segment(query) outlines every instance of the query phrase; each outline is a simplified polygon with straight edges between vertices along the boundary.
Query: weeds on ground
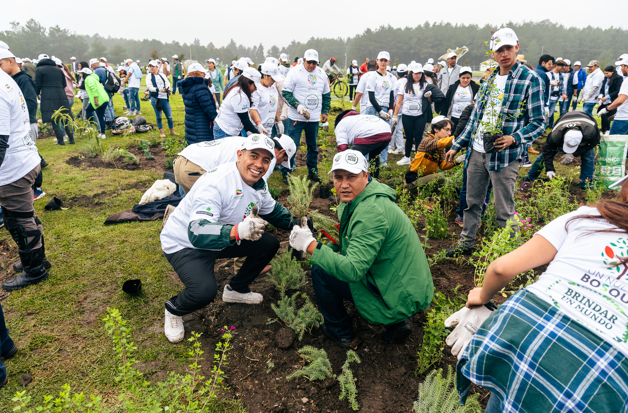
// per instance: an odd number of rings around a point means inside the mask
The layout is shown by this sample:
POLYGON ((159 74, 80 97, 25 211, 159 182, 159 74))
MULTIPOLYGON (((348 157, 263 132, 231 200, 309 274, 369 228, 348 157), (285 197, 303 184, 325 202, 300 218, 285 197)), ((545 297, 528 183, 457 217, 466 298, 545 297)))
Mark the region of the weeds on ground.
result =
POLYGON ((601 200, 603 193, 606 189, 604 185, 598 182, 592 182, 586 189, 586 201, 588 205, 594 207, 597 201, 601 200))
POLYGON ((140 140, 138 144, 138 147, 143 151, 145 158, 149 160, 154 158, 150 150, 151 145, 151 141, 149 140, 140 140))
POLYGON ((301 295, 305 302, 301 308, 297 310, 296 299, 299 293, 295 293, 292 297, 285 296, 276 304, 271 304, 271 307, 277 316, 289 327, 293 329, 298 336, 300 342, 306 331, 311 331, 312 328, 316 328, 323 324, 324 320, 322 315, 313 304, 305 293, 301 295))
POLYGON ((467 398, 465 406, 459 406, 460 400, 455 385, 453 370, 451 366, 448 366, 448 373, 446 378, 442 378, 442 369, 433 370, 419 386, 418 399, 414 404, 414 412, 419 413, 481 413, 482 409, 478 400, 479 394, 474 394, 467 398))
POLYGON ((430 213, 426 214, 426 224, 424 229, 428 238, 431 239, 445 239, 449 237, 448 222, 446 217, 440 204, 440 198, 437 197, 433 198, 434 204, 431 208, 430 213))
POLYGON ((533 188, 533 194, 525 202, 520 202, 517 206, 517 211, 528 217, 532 218, 533 222, 537 224, 546 223, 557 217, 577 209, 577 205, 570 201, 570 195, 569 191, 570 181, 562 177, 558 176, 556 178, 542 183, 536 184, 533 188))
POLYGON ((269 280, 274 284, 276 289, 280 292, 280 297, 283 299, 287 290, 297 290, 306 285, 307 283, 306 274, 297 260, 293 259, 291 251, 287 248, 280 254, 276 255, 271 264, 272 264, 273 269, 269 274, 269 280))
POLYGON ((483 238, 480 246, 472 255, 478 259, 471 261, 475 267, 474 282, 477 287, 482 287, 486 271, 490 263, 510 252, 519 246, 520 240, 515 232, 518 226, 515 221, 509 220, 505 227, 496 231, 489 237, 483 238))
POLYGON ((339 400, 343 400, 346 397, 352 409, 355 411, 359 410, 359 405, 356 399, 357 397, 357 389, 355 385, 356 378, 354 380, 353 374, 349 367, 350 363, 353 362, 361 363, 361 360, 353 350, 348 350, 346 360, 342 367, 342 373, 338 376, 341 392, 339 396, 339 400))
POLYGON ((304 358, 309 364, 287 376, 286 381, 296 377, 307 377, 310 381, 321 380, 334 377, 330 362, 324 349, 317 349, 311 346, 306 346, 298 351, 302 358, 304 358))

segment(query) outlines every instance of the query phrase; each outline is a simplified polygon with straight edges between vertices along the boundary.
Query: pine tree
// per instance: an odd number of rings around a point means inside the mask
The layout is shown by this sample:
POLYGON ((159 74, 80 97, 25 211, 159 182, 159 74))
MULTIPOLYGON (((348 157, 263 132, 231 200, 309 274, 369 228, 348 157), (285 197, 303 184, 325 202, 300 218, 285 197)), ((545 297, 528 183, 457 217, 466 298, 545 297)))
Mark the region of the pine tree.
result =
POLYGON ((287 376, 285 380, 290 380, 295 377, 299 377, 306 376, 310 381, 319 380, 325 380, 323 379, 334 377, 332 370, 331 365, 326 353, 323 349, 317 349, 311 346, 304 346, 299 352, 303 358, 309 362, 309 364, 287 376))
POLYGON ((339 397, 340 401, 346 397, 352 408, 355 411, 359 410, 359 405, 356 399, 357 397, 357 390, 355 384, 356 379, 354 379, 353 374, 349 367, 350 362, 354 362, 361 363, 361 361, 357 355, 353 350, 347 351, 347 358, 342 368, 342 374, 338 378, 341 390, 339 397))
POLYGON ((310 182, 307 176, 300 177, 296 176, 290 176, 288 181, 290 194, 287 198, 287 202, 291 205, 289 209, 293 216, 299 218, 307 216, 308 210, 313 198, 313 191, 319 185, 316 183, 310 187, 310 182))
POLYGON ((307 284, 306 274, 297 260, 293 259, 291 252, 287 247, 282 253, 277 255, 272 262, 272 271, 269 275, 270 281, 274 283, 276 288, 280 293, 280 297, 283 299, 287 290, 297 290, 307 284))
POLYGON ((454 377, 452 367, 448 365, 448 373, 446 378, 442 378, 442 369, 434 370, 427 376, 424 382, 419 385, 419 390, 418 399, 414 404, 414 411, 417 413, 481 413, 482 409, 478 401, 479 394, 474 394, 468 398, 465 406, 459 406, 459 397, 454 384, 454 377))
POLYGON ((296 305, 296 299, 299 293, 295 293, 292 297, 285 296, 276 304, 271 304, 271 307, 278 317, 289 327, 293 329, 301 341, 305 332, 321 325, 324 320, 322 315, 312 303, 304 292, 301 297, 305 300, 304 304, 297 312, 296 305))

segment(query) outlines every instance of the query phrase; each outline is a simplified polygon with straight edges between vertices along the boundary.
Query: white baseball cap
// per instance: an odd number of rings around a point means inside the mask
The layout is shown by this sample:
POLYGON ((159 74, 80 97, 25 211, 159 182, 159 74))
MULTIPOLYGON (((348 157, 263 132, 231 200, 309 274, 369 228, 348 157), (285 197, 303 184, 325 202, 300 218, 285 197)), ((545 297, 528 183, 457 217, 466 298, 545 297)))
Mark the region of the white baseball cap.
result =
POLYGON ((391 71, 392 70, 390 66, 389 65, 386 67, 386 71, 391 71))
MULTIPOLYGON (((416 63, 416 62, 412 64, 411 64, 407 67, 407 71, 409 71, 415 73, 423 73, 424 69, 422 65, 420 63, 416 63)), ((426 67, 428 66, 432 66, 430 65, 426 65, 426 67)))
POLYGON ((270 63, 276 66, 280 65, 279 64, 279 60, 273 57, 267 57, 265 61, 265 63, 270 63))
POLYGON ((211 58, 210 58, 206 60, 207 63, 211 62, 212 63, 216 64, 216 63, 215 59, 211 58))
POLYGON ((207 70, 199 63, 192 63, 188 68, 187 72, 189 73, 197 71, 204 73, 207 73, 207 70))
POLYGON ((158 62, 160 61, 155 60, 151 60, 150 62, 149 60, 148 66, 151 66, 158 67, 160 63, 158 62))
POLYGON ((248 137, 242 145, 242 149, 249 150, 259 149, 263 149, 269 151, 272 157, 275 158, 275 150, 274 152, 275 145, 273 140, 265 135, 261 134, 253 134, 248 137))
POLYGON ((563 60, 567 66, 571 66, 571 61, 568 59, 563 59, 563 60))
POLYGON ((15 57, 15 60, 17 64, 22 64, 23 62, 21 58, 15 57))
POLYGON ((280 60, 288 62, 288 58, 287 54, 283 53, 281 54, 280 55, 280 60))
POLYGON ((473 74, 472 68, 468 66, 465 66, 460 69, 460 75, 462 75, 464 73, 468 73, 473 74))
POLYGON ((121 65, 117 68, 118 73, 119 72, 123 70, 124 70, 126 71, 126 67, 121 65))
POLYGON ((41 54, 39 55, 37 60, 40 61, 45 59, 49 59, 49 56, 46 54, 41 54))
POLYGON ((162 57, 161 60, 163 61, 167 61, 167 58, 166 57, 162 57))
POLYGON ((76 57, 72 56, 70 59, 72 60, 76 60, 76 57))
POLYGON ((575 63, 574 61, 574 66, 580 66, 582 65, 580 61, 576 61, 575 63))
POLYGON ((84 73, 90 75, 92 74, 92 70, 86 67, 84 68, 83 68, 78 72, 80 73, 84 73))
POLYGON ((437 116, 436 116, 432 119, 431 124, 433 125, 444 120, 449 119, 445 116, 443 115, 439 115, 437 116))
POLYGON ((352 60, 352 65, 357 66, 357 60, 352 60))
POLYGON ((425 64, 427 65, 423 66, 423 71, 427 71, 432 72, 434 71, 434 66, 431 64, 425 64))
POLYGON ((491 38, 490 43, 490 50, 495 51, 502 47, 506 45, 515 46, 518 44, 518 38, 516 34, 512 29, 508 28, 503 28, 496 31, 491 38))
POLYGON ((368 163, 362 153, 356 150, 349 149, 343 152, 338 153, 334 156, 333 160, 333 164, 329 174, 336 170, 345 170, 351 173, 356 174, 360 172, 368 172, 368 163))
POLYGON ((628 54, 622 54, 619 58, 615 63, 615 65, 628 65, 628 54))
POLYGON ((61 60, 62 59, 56 58, 53 59, 53 60, 57 66, 62 66, 63 64, 61 60))
POLYGON ((399 64, 398 68, 397 66, 397 71, 400 72, 406 72, 408 71, 408 67, 407 65, 402 63, 403 64, 399 64))
POLYGON ((129 58, 127 59, 125 59, 124 63, 134 62, 133 61, 133 60, 129 58))
POLYGON ((31 62, 31 59, 27 57, 23 58, 22 57, 23 62, 31 62))
POLYGON ((16 57, 10 52, 9 47, 5 42, 0 41, 0 59, 11 58, 11 57, 14 58, 16 57))
POLYGON ((100 60, 103 61, 107 62, 107 59, 105 57, 101 57, 100 60))
POLYGON ((429 64, 434 64, 434 60, 433 58, 429 58, 427 62, 429 64))
POLYGON ((383 59, 390 60, 390 55, 389 53, 385 51, 380 51, 377 57, 377 60, 383 59))
POLYGON ((98 59, 94 58, 93 58, 89 60, 89 64, 90 68, 93 64, 101 63, 100 62, 98 59))
POLYGON ((568 154, 574 153, 577 149, 582 140, 583 136, 582 132, 580 130, 572 129, 565 133, 564 140, 563 151, 568 154))
POLYGON ((243 71, 242 77, 243 76, 253 81, 258 84, 261 79, 261 74, 255 69, 251 67, 246 67, 243 71))
POLYGON ((304 57, 304 61, 315 61, 318 63, 319 63, 319 59, 318 52, 315 50, 313 49, 309 49, 305 52, 304 57))
POLYGON ((140 61, 139 58, 138 60, 137 58, 136 63, 138 63, 139 65, 140 61))
POLYGON ((235 63, 234 67, 242 71, 246 68, 249 68, 246 58, 241 58, 235 63))
POLYGON ((291 169, 290 162, 292 158, 296 153, 297 149, 296 145, 293 139, 289 136, 285 134, 280 135, 282 136, 277 136, 272 139, 277 141, 285 151, 289 159, 281 163, 281 166, 284 166, 286 168, 291 169))
POLYGON ((457 57, 457 54, 456 53, 452 51, 453 52, 449 52, 447 55, 447 58, 457 57))
POLYGON ((172 57, 173 59, 177 59, 178 61, 178 56, 177 55, 173 55, 172 57))
POLYGON ((448 64, 444 61, 439 61, 438 64, 444 67, 448 66, 446 65, 448 64))
POLYGON ((269 75, 275 81, 281 81, 284 77, 279 73, 278 66, 271 62, 268 62, 268 61, 261 65, 261 74, 265 75, 269 75))

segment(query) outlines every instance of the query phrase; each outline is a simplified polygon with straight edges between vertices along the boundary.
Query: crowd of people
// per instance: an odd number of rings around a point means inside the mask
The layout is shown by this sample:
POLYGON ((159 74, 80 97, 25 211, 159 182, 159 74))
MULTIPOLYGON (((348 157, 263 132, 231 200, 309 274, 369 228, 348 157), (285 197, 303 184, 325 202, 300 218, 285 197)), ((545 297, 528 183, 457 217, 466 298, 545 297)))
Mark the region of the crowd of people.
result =
MULTIPOLYGON (((217 258, 240 258, 240 266, 221 292, 225 303, 260 304, 265 297, 249 288, 255 279, 270 270, 269 264, 279 249, 279 241, 266 231, 268 224, 288 232, 291 248, 310 255, 312 280, 318 308, 324 318, 321 334, 343 348, 357 349, 360 344, 343 301, 352 302, 366 322, 382 326, 381 337, 387 343, 405 343, 411 332, 410 318, 431 304, 435 289, 425 253, 412 223, 395 202, 395 190, 378 181, 380 169, 386 167, 388 154, 404 154, 397 164, 408 166, 405 178, 410 190, 445 178, 441 172, 463 164, 463 184, 456 221, 463 227, 459 241, 445 252, 448 258, 472 254, 486 204, 493 193, 497 224, 503 228, 514 220, 516 182, 537 138, 548 138, 524 180, 537 180, 544 167, 549 180, 555 178, 554 157, 561 151, 563 165, 581 157, 581 188, 586 188, 594 180, 595 149, 605 135, 628 135, 628 53, 602 71, 598 60, 589 61, 586 72, 579 61, 543 55, 535 69, 519 55, 520 41, 512 28, 501 28, 488 41, 494 63, 477 84, 471 67, 458 65, 458 53, 449 51, 445 61, 391 65, 390 53, 382 50, 374 61, 352 61, 346 72, 353 107, 336 115, 334 127, 337 149, 330 172, 338 199, 339 239, 327 244, 314 238, 313 228, 274 199, 267 183, 271 173, 279 168, 285 182, 295 167, 295 155, 305 134, 307 175, 318 183, 318 127, 327 123, 331 107, 330 83, 344 73, 333 56, 321 65, 317 50, 309 49, 291 64, 285 54, 257 65, 247 57, 232 62, 223 74, 213 58, 184 65, 177 57, 149 60, 146 75, 137 61, 127 59, 116 70, 102 57, 65 65, 58 59, 41 53, 36 62, 14 56, 6 45, 0 44, 0 120, 0 204, 6 227, 19 249, 20 261, 13 266, 19 275, 1 286, 8 291, 45 281, 51 266, 45 255, 43 229, 32 204, 44 162, 36 148, 39 106, 42 122, 52 122, 57 144, 76 143, 71 127, 51 115, 58 111, 92 120, 102 140, 115 117, 113 95, 123 94, 127 116, 140 116, 139 92, 143 78, 161 136, 165 136, 162 113, 171 134, 175 134, 169 97, 179 89, 185 106, 185 138, 188 145, 174 161, 174 174, 183 199, 166 221, 160 236, 163 253, 186 288, 165 302, 164 336, 172 343, 182 342, 185 334, 183 317, 212 303, 219 292, 213 269, 217 258), (82 102, 80 112, 73 114, 75 88, 82 102), (601 128, 592 114, 596 105, 601 128)), ((492 391, 486 412, 624 411, 628 399, 627 258, 607 245, 626 244, 628 228, 628 180, 624 176, 613 185, 621 187, 618 200, 603 200, 553 220, 522 246, 493 262, 487 270, 483 286, 470 291, 466 306, 444 322, 454 328, 447 341, 458 358, 458 390, 464 402, 471 381, 492 391), (517 275, 548 264, 539 279, 497 307, 490 300, 517 275)), ((6 360, 18 351, 7 332, 0 306, 0 355, 6 360)), ((0 363, 0 388, 6 380, 4 365, 0 363)))

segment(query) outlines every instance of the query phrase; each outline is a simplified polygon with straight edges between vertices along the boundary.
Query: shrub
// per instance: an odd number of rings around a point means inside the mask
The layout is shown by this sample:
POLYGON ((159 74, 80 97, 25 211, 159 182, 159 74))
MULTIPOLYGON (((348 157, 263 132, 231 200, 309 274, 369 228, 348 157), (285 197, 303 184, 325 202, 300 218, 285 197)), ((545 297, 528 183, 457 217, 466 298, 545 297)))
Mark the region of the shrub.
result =
POLYGON ((475 267, 474 281, 476 286, 481 287, 483 284, 485 274, 490 263, 515 249, 520 245, 520 240, 515 232, 519 225, 510 219, 504 228, 497 230, 489 237, 483 238, 480 246, 472 255, 478 258, 472 262, 475 267))
POLYGON ((287 198, 287 202, 291 205, 289 209, 293 216, 299 218, 306 216, 313 198, 313 192, 317 185, 316 183, 310 186, 310 182, 307 176, 299 177, 295 176, 291 176, 288 178, 290 194, 287 198))
POLYGON ((340 401, 346 397, 353 410, 356 411, 360 409, 356 399, 357 395, 357 390, 355 384, 355 380, 352 372, 349 368, 349 364, 352 362, 360 363, 361 361, 357 355, 352 349, 347 352, 347 358, 342 368, 342 374, 338 378, 341 390, 339 397, 340 401))
POLYGON ((442 369, 435 370, 430 372, 423 383, 419 385, 418 399, 414 404, 414 411, 417 413, 481 413, 482 409, 478 400, 479 394, 471 395, 467 400, 465 406, 459 406, 459 398, 455 387, 454 376, 451 366, 448 366, 448 373, 446 378, 442 378, 442 369))
POLYGON ((321 213, 316 210, 312 210, 309 215, 312 217, 314 224, 315 228, 320 231, 322 230, 326 232, 333 238, 337 241, 339 240, 339 231, 337 227, 338 222, 331 218, 321 213))
POLYGON ((426 225, 424 229, 428 238, 433 239, 445 239, 449 236, 448 225, 447 219, 440 205, 440 198, 434 198, 435 202, 431 209, 430 213, 426 214, 426 225))
POLYGON ((280 297, 283 299, 287 290, 297 290, 307 284, 306 274, 297 260, 293 259, 291 252, 287 247, 281 254, 276 255, 272 262, 273 269, 269 276, 271 282, 274 283, 275 287, 280 293, 280 297))
POLYGON ((334 377, 332 371, 331 364, 324 349, 317 349, 311 346, 306 346, 298 351, 302 358, 309 362, 309 364, 287 376, 285 380, 290 380, 293 378, 306 376, 310 381, 319 380, 325 380, 323 379, 334 377))
POLYGON ((271 304, 271 307, 278 317, 289 327, 293 329, 301 341, 305 332, 320 326, 324 320, 322 315, 308 298, 307 294, 303 293, 302 297, 305 301, 303 306, 297 311, 296 306, 296 299, 299 293, 295 293, 292 297, 285 296, 276 304, 271 304))

